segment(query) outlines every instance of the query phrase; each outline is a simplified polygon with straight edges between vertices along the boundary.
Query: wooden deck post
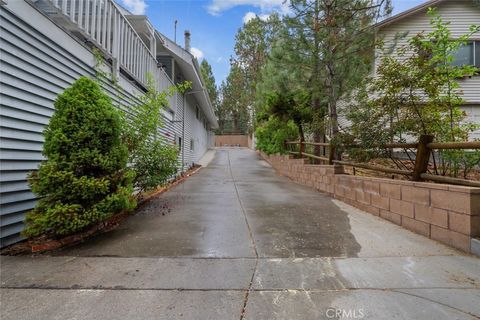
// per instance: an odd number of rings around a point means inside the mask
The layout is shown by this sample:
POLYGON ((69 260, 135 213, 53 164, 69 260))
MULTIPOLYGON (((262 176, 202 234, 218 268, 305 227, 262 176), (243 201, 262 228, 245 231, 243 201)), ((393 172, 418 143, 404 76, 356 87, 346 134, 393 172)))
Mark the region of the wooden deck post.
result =
POLYGON ((422 174, 427 172, 428 168, 429 161, 432 149, 428 148, 428 144, 432 142, 434 138, 432 135, 422 135, 419 140, 415 163, 414 171, 412 177, 412 181, 422 181, 421 174, 422 174))

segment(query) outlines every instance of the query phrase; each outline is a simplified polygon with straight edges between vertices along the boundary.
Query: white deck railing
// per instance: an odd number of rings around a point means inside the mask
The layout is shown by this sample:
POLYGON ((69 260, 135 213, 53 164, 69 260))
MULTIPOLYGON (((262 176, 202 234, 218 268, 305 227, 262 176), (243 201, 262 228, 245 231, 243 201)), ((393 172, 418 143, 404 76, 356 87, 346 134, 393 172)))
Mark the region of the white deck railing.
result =
POLYGON ((45 0, 52 4, 58 11, 72 23, 85 35, 89 37, 94 44, 112 57, 114 62, 114 67, 117 64, 125 71, 137 81, 144 85, 147 83, 147 73, 151 73, 157 82, 158 89, 164 89, 172 84, 168 77, 164 72, 162 68, 158 68, 156 58, 145 44, 114 1, 110 0, 45 0))

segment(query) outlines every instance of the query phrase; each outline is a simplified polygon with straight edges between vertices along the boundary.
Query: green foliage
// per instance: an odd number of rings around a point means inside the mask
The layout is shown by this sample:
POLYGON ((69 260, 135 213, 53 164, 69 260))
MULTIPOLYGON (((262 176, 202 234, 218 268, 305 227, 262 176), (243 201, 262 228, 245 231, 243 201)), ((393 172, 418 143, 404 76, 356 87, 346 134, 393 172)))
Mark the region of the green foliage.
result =
POLYGON ((203 59, 200 65, 200 70, 202 77, 203 81, 205 84, 210 100, 214 107, 214 110, 216 110, 216 106, 218 102, 218 90, 215 83, 215 80, 211 66, 206 59, 203 59))
MULTIPOLYGON (((337 116, 337 104, 354 90, 360 81, 368 72, 372 57, 371 52, 374 46, 372 25, 381 14, 389 9, 389 1, 339 0, 335 1, 325 0, 291 0, 290 4, 291 14, 282 18, 281 22, 275 25, 275 29, 259 79, 256 85, 256 101, 257 121, 268 119, 270 115, 275 115, 283 119, 288 118, 294 120, 302 138, 305 130, 317 142, 325 141, 326 135, 335 136, 338 131, 337 116)), ((314 153, 320 152, 320 148, 315 148, 314 153)), ((246 61, 247 66, 252 65, 246 61)))
POLYGON ((257 115, 256 119, 259 124, 268 120, 272 115, 282 120, 286 123, 291 119, 297 125, 301 140, 305 138, 304 133, 305 127, 312 123, 311 95, 311 91, 303 87, 299 80, 299 75, 297 71, 287 67, 282 66, 282 59, 288 52, 282 45, 275 45, 272 49, 266 64, 262 70, 262 81, 257 85, 256 94, 257 115))
POLYGON ((147 144, 143 144, 136 150, 136 154, 133 158, 133 168, 135 169, 136 175, 135 182, 137 187, 143 191, 152 190, 164 184, 177 172, 178 150, 176 146, 168 144, 160 140, 154 140, 147 144))
POLYGON ((255 134, 256 140, 256 148, 268 154, 285 153, 285 148, 284 143, 285 141, 297 139, 299 134, 298 129, 294 122, 290 120, 286 122, 283 121, 277 117, 271 116, 268 121, 264 122, 256 128, 255 134))
POLYGON ((248 103, 248 95, 244 95, 246 89, 242 69, 236 65, 232 65, 230 72, 225 82, 222 83, 220 90, 222 99, 221 106, 224 117, 224 119, 220 119, 220 123, 222 127, 223 131, 229 131, 230 133, 243 134, 247 134, 250 122, 250 115, 251 107, 248 103))
POLYGON ((46 159, 40 166, 38 172, 31 173, 29 181, 33 192, 40 198, 34 210, 27 214, 25 234, 28 238, 46 234, 57 236, 66 235, 82 229, 107 218, 123 210, 132 210, 135 206, 135 200, 131 197, 133 190, 132 185, 133 173, 126 168, 128 154, 126 146, 121 142, 121 120, 118 112, 113 106, 108 96, 103 93, 95 81, 82 77, 58 96, 55 102, 55 111, 45 131, 45 140, 43 152, 46 159))
POLYGON ((268 53, 269 53, 278 33, 281 29, 281 21, 279 16, 274 12, 267 20, 263 20, 258 17, 253 18, 243 25, 243 26, 237 33, 235 37, 235 56, 232 63, 242 70, 244 83, 244 93, 247 105, 252 105, 255 95, 256 85, 262 80, 261 71, 262 67, 266 64, 268 53))
POLYGON ((335 136, 339 130, 338 125, 338 102, 356 88, 359 82, 368 72, 372 57, 371 53, 374 44, 373 37, 374 30, 372 26, 383 13, 388 13, 390 8, 389 1, 379 0, 366 1, 362 0, 290 0, 290 7, 293 13, 285 18, 286 31, 281 38, 285 54, 279 61, 287 68, 298 74, 299 83, 308 90, 311 98, 311 109, 314 121, 311 125, 314 140, 318 142, 325 135, 335 136))
POLYGON ((223 131, 225 120, 225 111, 220 102, 220 96, 219 89, 216 85, 215 80, 211 66, 205 58, 200 65, 200 71, 211 102, 216 116, 218 120, 219 126, 219 132, 223 131))
MULTIPOLYGON (((448 25, 434 11, 430 9, 432 32, 425 34, 419 34, 410 39, 409 44, 397 51, 399 58, 384 54, 377 69, 377 78, 370 79, 366 89, 360 89, 357 98, 358 104, 350 107, 348 117, 352 123, 349 139, 359 141, 368 152, 352 151, 350 155, 364 161, 381 155, 385 152, 372 146, 396 141, 403 142, 408 139, 418 139, 419 135, 432 134, 437 141, 466 141, 470 133, 478 127, 472 124, 465 124, 465 113, 459 109, 463 102, 457 79, 474 75, 477 69, 471 66, 459 66, 454 63, 454 53, 467 42, 470 36, 479 30, 477 26, 472 26, 469 33, 453 41, 448 25)), ((475 159, 475 155, 471 156, 463 152, 440 151, 435 168, 437 174, 457 175, 460 167, 470 163, 464 156, 475 159)))
POLYGON ((235 55, 230 59, 231 65, 230 72, 226 80, 220 87, 219 94, 220 98, 216 113, 219 120, 219 128, 218 133, 223 134, 224 132, 245 134, 253 132, 254 122, 256 115, 255 103, 256 89, 257 84, 261 81, 261 69, 265 65, 268 53, 281 23, 278 14, 273 14, 265 21, 257 17, 244 24, 238 31, 235 37, 235 55))
POLYGON ((132 109, 133 117, 124 120, 124 124, 123 139, 128 148, 129 154, 129 163, 135 174, 134 186, 140 191, 146 191, 154 189, 168 181, 177 171, 177 156, 178 152, 177 148, 166 141, 160 136, 159 131, 163 124, 162 112, 168 105, 168 98, 176 91, 184 92, 192 85, 188 82, 169 88, 168 92, 158 92, 155 88, 155 84, 151 76, 148 76, 147 91, 144 95, 140 97, 141 103, 136 105, 132 109))

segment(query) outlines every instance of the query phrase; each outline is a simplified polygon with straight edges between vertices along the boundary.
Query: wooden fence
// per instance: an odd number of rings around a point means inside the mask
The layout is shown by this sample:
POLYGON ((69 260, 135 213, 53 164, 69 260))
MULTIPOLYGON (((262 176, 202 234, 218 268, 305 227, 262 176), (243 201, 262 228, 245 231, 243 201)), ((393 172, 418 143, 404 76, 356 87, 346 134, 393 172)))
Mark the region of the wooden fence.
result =
MULTIPOLYGON (((289 153, 301 158, 305 157, 326 162, 331 165, 335 164, 381 172, 402 175, 407 177, 413 181, 419 181, 428 180, 436 182, 476 187, 480 187, 480 181, 476 181, 450 177, 431 174, 428 170, 431 155, 434 150, 444 150, 448 149, 465 150, 480 150, 480 141, 470 142, 433 142, 433 136, 427 135, 422 135, 417 143, 395 143, 375 146, 375 148, 384 149, 417 149, 413 170, 396 169, 375 165, 345 161, 335 159, 335 146, 329 143, 318 143, 295 141, 286 141, 285 146, 289 153), (297 151, 290 150, 289 146, 298 146, 297 151), (312 147, 316 148, 318 152, 312 152, 307 149, 312 147), (321 154, 315 156, 313 153, 321 154)), ((360 146, 354 145, 338 146, 344 149, 360 148, 360 146)))

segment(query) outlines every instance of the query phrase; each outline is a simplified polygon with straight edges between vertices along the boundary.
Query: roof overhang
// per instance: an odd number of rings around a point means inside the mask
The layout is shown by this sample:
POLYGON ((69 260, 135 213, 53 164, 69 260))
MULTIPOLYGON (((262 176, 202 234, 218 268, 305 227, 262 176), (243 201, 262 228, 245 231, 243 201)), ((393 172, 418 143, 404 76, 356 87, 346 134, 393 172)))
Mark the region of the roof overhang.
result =
POLYGON ((188 52, 163 35, 156 31, 158 37, 160 37, 162 45, 165 49, 175 60, 180 68, 182 73, 188 81, 192 82, 192 87, 190 91, 197 101, 201 109, 205 115, 211 127, 214 129, 218 129, 218 122, 214 112, 212 104, 210 100, 200 72, 200 68, 197 61, 192 54, 188 52))
POLYGON ((429 7, 433 7, 437 5, 451 0, 431 0, 412 8, 395 15, 380 22, 376 24, 375 25, 376 28, 382 28, 399 21, 405 18, 409 17, 418 13, 425 12, 429 7))

